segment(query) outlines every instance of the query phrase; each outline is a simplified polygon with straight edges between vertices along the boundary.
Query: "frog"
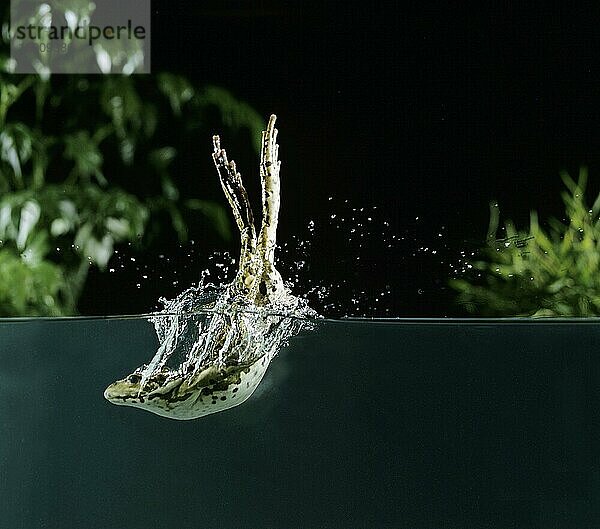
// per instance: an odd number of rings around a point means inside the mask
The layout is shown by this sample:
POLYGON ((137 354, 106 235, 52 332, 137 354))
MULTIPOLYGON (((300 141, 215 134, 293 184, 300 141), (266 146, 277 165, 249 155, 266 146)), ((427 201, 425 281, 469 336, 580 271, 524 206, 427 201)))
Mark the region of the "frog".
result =
POLYGON ((264 377, 270 362, 289 338, 310 327, 310 320, 317 315, 304 300, 293 295, 276 267, 275 256, 280 205, 280 172, 279 147, 277 140, 276 115, 272 114, 261 136, 260 170, 262 209, 261 227, 257 232, 248 195, 234 160, 230 161, 218 135, 213 136, 213 161, 223 190, 239 232, 241 250, 236 274, 231 283, 208 292, 202 288, 190 288, 165 305, 164 311, 155 315, 153 319, 159 341, 159 348, 151 361, 139 367, 127 376, 110 384, 104 392, 104 397, 112 404, 135 407, 170 419, 189 420, 223 411, 241 404, 250 398, 264 377))

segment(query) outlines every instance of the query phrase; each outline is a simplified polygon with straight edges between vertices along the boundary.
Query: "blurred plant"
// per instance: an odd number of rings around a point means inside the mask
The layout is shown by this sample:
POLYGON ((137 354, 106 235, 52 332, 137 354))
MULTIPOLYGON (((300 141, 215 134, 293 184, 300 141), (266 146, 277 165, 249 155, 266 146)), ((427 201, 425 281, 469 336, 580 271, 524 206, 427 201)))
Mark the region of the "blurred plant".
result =
POLYGON ((15 68, 6 50, 8 32, 6 22, 3 27, 4 48, 0 50, 0 316, 62 315, 74 313, 90 266, 105 270, 116 244, 128 242, 143 245, 148 232, 165 232, 158 216, 169 215, 173 230, 182 242, 189 235, 184 213, 187 208, 202 212, 222 238, 230 237, 228 216, 220 204, 197 198, 183 199, 170 168, 178 153, 172 131, 183 129, 191 122, 196 128, 207 112, 216 109, 225 125, 233 129, 249 128, 253 137, 258 137, 264 125, 259 115, 250 107, 219 87, 195 88, 186 78, 168 73, 139 76, 80 75, 52 77, 47 70, 38 75, 15 75, 10 72, 15 68))
POLYGON ((536 212, 532 211, 530 217, 530 227, 528 232, 517 230, 511 221, 505 221, 506 238, 498 239, 499 209, 495 202, 490 205, 491 214, 486 246, 481 252, 483 259, 471 264, 480 274, 479 278, 451 280, 451 286, 459 292, 458 302, 464 305, 469 312, 484 316, 522 316, 587 317, 600 315, 600 194, 590 209, 585 202, 585 191, 587 180, 587 169, 581 168, 577 183, 566 173, 560 174, 568 190, 562 193, 568 223, 563 223, 556 219, 550 219, 546 230, 540 226, 536 212))

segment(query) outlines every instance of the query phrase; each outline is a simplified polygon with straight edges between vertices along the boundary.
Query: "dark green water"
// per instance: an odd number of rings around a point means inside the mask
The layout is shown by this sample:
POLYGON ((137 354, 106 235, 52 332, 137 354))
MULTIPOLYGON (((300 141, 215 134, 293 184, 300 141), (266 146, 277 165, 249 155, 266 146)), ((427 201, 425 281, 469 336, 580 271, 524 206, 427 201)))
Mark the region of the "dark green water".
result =
POLYGON ((157 346, 152 326, 143 319, 40 321, 0 324, 0 528, 10 529, 54 528, 58 529, 317 528, 600 528, 600 323, 430 323, 324 322, 316 332, 297 337, 274 361, 254 398, 233 410, 188 422, 171 421, 136 409, 113 406, 103 399, 104 386, 151 358, 157 346))

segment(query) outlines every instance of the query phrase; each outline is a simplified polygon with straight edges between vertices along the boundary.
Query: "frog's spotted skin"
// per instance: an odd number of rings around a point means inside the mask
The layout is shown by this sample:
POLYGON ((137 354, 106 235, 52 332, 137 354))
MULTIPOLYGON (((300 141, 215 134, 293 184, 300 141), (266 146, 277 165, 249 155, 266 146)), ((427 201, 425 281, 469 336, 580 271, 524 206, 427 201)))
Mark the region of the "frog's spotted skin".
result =
POLYGON ((141 375, 134 374, 109 386, 105 393, 106 398, 115 404, 144 408, 162 416, 177 419, 190 419, 222 411, 240 404, 250 397, 264 376, 269 363, 264 355, 251 365, 219 370, 212 366, 189 378, 176 377, 172 379, 151 377, 145 383, 143 389, 140 388, 141 375))
POLYGON ((213 158, 225 194, 233 212, 241 236, 241 252, 237 275, 232 283, 207 294, 205 288, 190 288, 165 305, 165 315, 157 314, 153 320, 161 346, 150 363, 139 368, 126 378, 116 381, 105 390, 104 396, 113 404, 137 407, 165 417, 183 420, 196 418, 227 409, 242 403, 250 397, 264 376, 270 362, 287 339, 309 324, 305 318, 316 315, 303 301, 291 295, 275 267, 274 256, 280 201, 279 161, 275 118, 273 114, 263 135, 260 167, 263 206, 261 230, 257 236, 252 212, 246 192, 234 161, 229 161, 218 136, 213 137, 213 158))

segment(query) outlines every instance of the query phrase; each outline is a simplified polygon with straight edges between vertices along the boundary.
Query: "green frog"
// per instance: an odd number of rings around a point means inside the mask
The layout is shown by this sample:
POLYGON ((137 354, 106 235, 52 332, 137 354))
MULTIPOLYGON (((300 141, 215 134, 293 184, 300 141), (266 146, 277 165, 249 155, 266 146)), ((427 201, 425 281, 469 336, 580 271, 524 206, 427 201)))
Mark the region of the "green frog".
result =
POLYGON ((280 163, 278 155, 276 116, 271 114, 266 131, 262 132, 260 171, 262 190, 262 223, 257 235, 252 210, 240 175, 233 160, 229 161, 218 136, 213 137, 213 158, 222 187, 240 233, 241 249, 238 269, 234 280, 229 284, 209 292, 201 287, 188 289, 166 305, 163 314, 159 313, 152 318, 161 345, 151 362, 138 368, 128 376, 111 384, 104 392, 105 398, 113 404, 137 407, 165 417, 183 420, 194 419, 239 405, 250 397, 262 380, 271 361, 288 338, 311 325, 309 318, 317 316, 304 301, 292 295, 275 266, 276 233, 280 207, 280 163))

